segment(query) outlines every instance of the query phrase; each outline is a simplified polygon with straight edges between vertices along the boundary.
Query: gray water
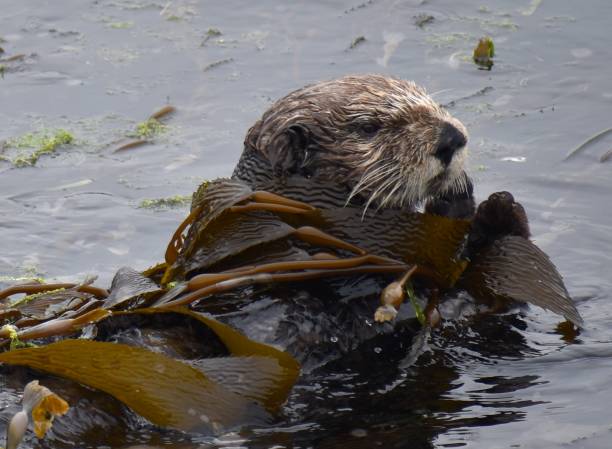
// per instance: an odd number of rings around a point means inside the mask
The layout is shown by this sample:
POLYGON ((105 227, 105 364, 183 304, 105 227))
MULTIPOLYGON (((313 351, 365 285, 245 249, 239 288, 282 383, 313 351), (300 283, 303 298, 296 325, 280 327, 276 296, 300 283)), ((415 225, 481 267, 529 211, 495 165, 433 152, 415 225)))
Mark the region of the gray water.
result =
MULTIPOLYGON (((239 156, 245 131, 273 100, 304 84, 352 73, 379 72, 417 81, 465 123, 470 132, 469 172, 474 176, 479 200, 498 190, 508 190, 527 208, 535 241, 557 265, 587 325, 575 344, 567 344, 554 330, 559 318, 534 307, 521 317, 489 318, 485 324, 465 327, 452 338, 433 336, 431 359, 406 372, 392 390, 383 375, 344 377, 297 388, 287 407, 287 417, 276 427, 181 443, 165 442, 172 447, 351 447, 608 448, 612 437, 612 343, 612 160, 602 164, 598 158, 612 148, 612 134, 599 139, 567 162, 562 159, 581 142, 612 125, 612 50, 609 27, 612 17, 610 0, 573 1, 521 0, 516 2, 451 0, 396 1, 220 2, 127 0, 0 1, 0 60, 25 53, 25 60, 5 62, 0 87, 0 142, 40 129, 65 128, 74 134, 78 143, 39 160, 35 167, 17 168, 0 160, 0 277, 42 276, 47 280, 81 280, 89 274, 99 274, 98 285, 107 285, 116 269, 125 265, 143 269, 162 260, 168 238, 187 212, 187 207, 157 210, 138 208, 141 200, 190 194, 202 180, 229 175, 239 156), (164 104, 173 104, 178 111, 166 120, 168 130, 148 145, 114 154, 117 143, 141 121, 164 104), (481 71, 470 60, 472 48, 483 35, 491 36, 497 48, 493 70, 481 71), (415 15, 433 15, 432 22, 417 27, 415 15), (209 29, 218 29, 222 35, 206 37, 209 29), (366 39, 351 49, 351 43, 362 35, 366 39)), ((0 392, 0 408, 5 408, 16 392, 0 392)), ((384 370, 385 352, 378 367, 384 370)))

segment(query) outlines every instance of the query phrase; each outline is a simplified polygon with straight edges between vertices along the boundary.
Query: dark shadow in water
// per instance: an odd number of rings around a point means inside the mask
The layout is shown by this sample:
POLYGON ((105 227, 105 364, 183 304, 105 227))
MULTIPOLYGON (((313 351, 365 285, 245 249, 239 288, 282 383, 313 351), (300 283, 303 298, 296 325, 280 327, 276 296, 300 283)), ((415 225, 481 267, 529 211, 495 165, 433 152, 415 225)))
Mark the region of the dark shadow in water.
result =
POLYGON ((370 448, 374 447, 399 448, 430 448, 437 435, 456 428, 491 426, 523 419, 525 415, 524 409, 538 403, 534 401, 514 401, 508 393, 505 399, 490 400, 489 396, 517 391, 538 384, 538 376, 527 375, 515 377, 491 376, 477 379, 483 388, 474 390, 464 399, 451 398, 449 393, 459 386, 461 374, 467 363, 494 364, 496 359, 519 359, 535 354, 518 331, 525 325, 517 316, 482 316, 474 319, 470 325, 458 324, 434 332, 416 363, 406 368, 400 368, 413 349, 410 344, 415 330, 409 325, 400 326, 393 334, 382 335, 360 346, 358 350, 303 377, 296 389, 287 407, 290 417, 273 429, 252 435, 249 447, 269 447, 275 445, 300 448, 370 448), (488 409, 471 418, 457 418, 457 413, 476 406, 488 409))

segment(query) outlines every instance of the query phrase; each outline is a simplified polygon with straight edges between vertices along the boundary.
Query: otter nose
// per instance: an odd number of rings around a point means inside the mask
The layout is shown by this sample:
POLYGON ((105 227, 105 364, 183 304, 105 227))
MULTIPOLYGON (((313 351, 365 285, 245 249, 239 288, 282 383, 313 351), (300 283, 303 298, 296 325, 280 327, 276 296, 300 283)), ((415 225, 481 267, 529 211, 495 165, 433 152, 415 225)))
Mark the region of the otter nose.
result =
POLYGON ((436 150, 435 155, 445 166, 449 165, 456 151, 464 147, 467 142, 465 135, 454 126, 446 122, 442 127, 439 140, 438 146, 436 150))

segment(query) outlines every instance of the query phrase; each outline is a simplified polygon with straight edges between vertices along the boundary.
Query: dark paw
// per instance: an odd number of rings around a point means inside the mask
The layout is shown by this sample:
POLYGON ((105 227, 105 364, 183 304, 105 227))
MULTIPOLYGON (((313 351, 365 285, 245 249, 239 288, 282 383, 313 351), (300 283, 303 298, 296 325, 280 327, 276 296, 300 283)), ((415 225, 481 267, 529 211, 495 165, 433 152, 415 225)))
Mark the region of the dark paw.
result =
POLYGON ((474 215, 475 207, 475 202, 473 196, 473 183, 467 174, 463 173, 463 177, 462 190, 458 192, 452 191, 447 192, 440 196, 428 201, 425 206, 425 212, 428 213, 452 218, 469 219, 474 215))
POLYGON ((468 240, 468 248, 474 251, 489 245, 496 240, 505 236, 520 236, 526 239, 530 237, 530 231, 527 216, 524 209, 520 203, 515 202, 513 195, 508 192, 503 191, 491 194, 488 199, 482 202, 478 207, 472 223, 472 228, 468 240))

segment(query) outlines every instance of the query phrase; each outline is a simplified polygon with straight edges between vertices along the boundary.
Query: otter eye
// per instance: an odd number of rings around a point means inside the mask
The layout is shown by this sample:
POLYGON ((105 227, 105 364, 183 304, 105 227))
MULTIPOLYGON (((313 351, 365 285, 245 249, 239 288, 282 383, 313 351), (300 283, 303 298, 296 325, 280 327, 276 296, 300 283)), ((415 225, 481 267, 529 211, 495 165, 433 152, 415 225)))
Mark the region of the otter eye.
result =
POLYGON ((377 123, 373 122, 368 122, 360 125, 360 131, 364 134, 368 136, 371 136, 375 134, 379 131, 380 127, 381 126, 377 123))

